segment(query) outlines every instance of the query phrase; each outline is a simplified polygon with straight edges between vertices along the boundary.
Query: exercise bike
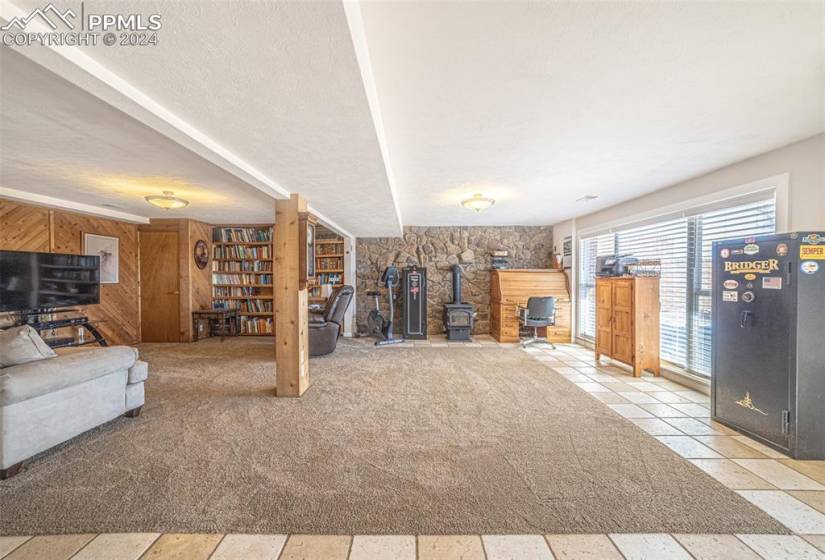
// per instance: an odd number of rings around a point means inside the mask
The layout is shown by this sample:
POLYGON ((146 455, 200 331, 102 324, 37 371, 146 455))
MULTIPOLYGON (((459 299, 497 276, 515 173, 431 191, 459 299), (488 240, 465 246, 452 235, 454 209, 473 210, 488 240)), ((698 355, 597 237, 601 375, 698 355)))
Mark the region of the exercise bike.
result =
POLYGON ((380 283, 386 287, 389 300, 389 311, 387 319, 382 315, 380 311, 379 299, 381 292, 378 290, 367 291, 366 295, 373 297, 375 304, 375 309, 368 314, 367 322, 369 334, 377 338, 375 345, 380 346, 404 342, 404 338, 395 338, 393 334, 393 327, 395 296, 394 286, 397 282, 399 273, 397 268, 393 266, 388 266, 382 274, 380 283))

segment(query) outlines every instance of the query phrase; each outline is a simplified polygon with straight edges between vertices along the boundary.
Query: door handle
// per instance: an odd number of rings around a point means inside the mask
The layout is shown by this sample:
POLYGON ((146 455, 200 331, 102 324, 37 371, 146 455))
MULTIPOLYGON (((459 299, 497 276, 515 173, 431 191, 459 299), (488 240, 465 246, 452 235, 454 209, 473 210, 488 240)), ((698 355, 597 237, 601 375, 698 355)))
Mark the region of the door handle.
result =
POLYGON ((179 295, 180 293, 180 291, 176 290, 174 291, 168 292, 168 295, 179 295))
POLYGON ((740 313, 740 328, 746 328, 747 324, 752 318, 752 311, 748 310, 745 310, 740 313))

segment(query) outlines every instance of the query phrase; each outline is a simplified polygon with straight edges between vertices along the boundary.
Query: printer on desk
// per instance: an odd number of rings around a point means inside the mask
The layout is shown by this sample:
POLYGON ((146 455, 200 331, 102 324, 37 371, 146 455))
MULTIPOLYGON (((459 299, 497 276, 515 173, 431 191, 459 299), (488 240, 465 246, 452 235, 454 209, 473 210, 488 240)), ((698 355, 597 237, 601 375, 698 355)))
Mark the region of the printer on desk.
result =
POLYGON ((597 258, 596 276, 601 277, 618 277, 630 274, 629 267, 635 266, 639 264, 639 259, 631 256, 622 256, 612 255, 610 256, 602 256, 597 258))

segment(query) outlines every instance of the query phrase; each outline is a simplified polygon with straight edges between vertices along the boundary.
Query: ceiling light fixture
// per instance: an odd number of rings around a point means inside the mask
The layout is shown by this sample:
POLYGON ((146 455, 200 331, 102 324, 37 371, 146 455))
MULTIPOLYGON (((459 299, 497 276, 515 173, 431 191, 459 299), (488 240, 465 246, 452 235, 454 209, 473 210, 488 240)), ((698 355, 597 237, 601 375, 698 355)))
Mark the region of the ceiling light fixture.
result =
POLYGON ((588 202, 596 199, 600 197, 597 195, 588 194, 576 200, 578 202, 588 202))
POLYGON ((163 195, 146 196, 145 199, 148 203, 166 210, 183 208, 189 205, 189 201, 175 197, 173 191, 163 191, 163 195))
POLYGON ((473 210, 478 213, 490 208, 495 202, 494 198, 485 197, 480 193, 476 193, 470 198, 461 201, 461 205, 466 208, 473 210))

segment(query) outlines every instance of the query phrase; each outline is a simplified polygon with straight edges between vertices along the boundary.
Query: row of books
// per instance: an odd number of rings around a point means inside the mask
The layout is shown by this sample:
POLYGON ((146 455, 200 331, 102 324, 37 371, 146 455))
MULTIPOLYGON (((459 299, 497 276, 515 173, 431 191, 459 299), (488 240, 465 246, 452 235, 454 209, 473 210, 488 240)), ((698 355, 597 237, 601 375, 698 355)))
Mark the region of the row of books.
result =
POLYGON ((253 317, 241 317, 241 332, 244 334, 273 334, 273 321, 271 318, 253 317))
POLYGON ((273 281, 273 274, 237 274, 213 273, 213 284, 264 284, 271 285, 273 281))
POLYGON ((316 262, 317 262, 317 269, 324 269, 328 270, 333 269, 343 269, 343 260, 341 257, 333 258, 318 258, 316 262))
POLYGON ((213 272, 272 272, 272 262, 266 261, 227 261, 223 262, 212 260, 212 268, 213 272))
POLYGON ((343 273, 321 273, 316 276, 316 280, 318 284, 339 284, 343 283, 343 273))
POLYGON ((225 227, 221 228, 215 227, 213 230, 213 242, 250 242, 271 241, 272 237, 272 228, 250 227, 225 227))
POLYGON ((316 247, 316 255, 320 257, 326 255, 339 255, 343 253, 343 244, 318 244, 316 247))
POLYGON ((271 253, 270 246, 265 245, 263 246, 215 246, 213 250, 213 258, 218 259, 230 259, 234 258, 241 259, 271 259, 271 253))
POLYGON ((247 297, 254 298, 259 297, 262 295, 271 296, 271 293, 261 294, 259 290, 263 289, 259 287, 241 287, 219 286, 213 286, 213 296, 217 298, 222 297, 247 297))
POLYGON ((270 300, 251 299, 239 300, 222 300, 218 299, 213 301, 213 307, 216 309, 237 309, 243 312, 257 313, 260 312, 272 312, 272 301, 270 300))

